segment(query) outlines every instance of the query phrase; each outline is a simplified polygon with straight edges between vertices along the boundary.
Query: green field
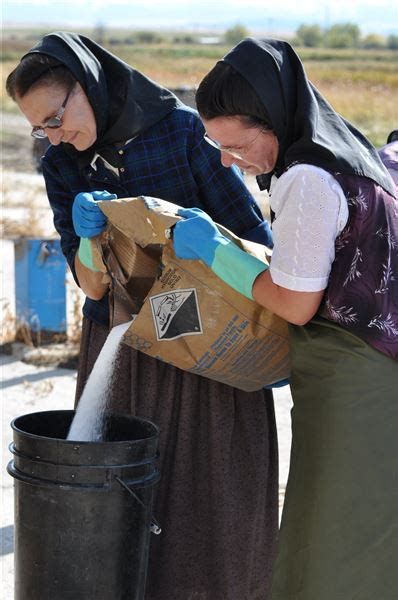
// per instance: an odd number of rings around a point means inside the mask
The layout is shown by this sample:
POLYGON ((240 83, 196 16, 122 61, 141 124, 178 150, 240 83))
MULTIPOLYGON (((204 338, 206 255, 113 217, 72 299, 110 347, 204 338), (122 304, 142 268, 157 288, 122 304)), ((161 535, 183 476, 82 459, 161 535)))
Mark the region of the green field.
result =
MULTIPOLYGON (((390 50, 362 50, 348 49, 340 50, 295 48, 303 61, 309 77, 337 111, 353 123, 378 147, 383 144, 389 131, 398 127, 398 53, 390 50)), ((201 79, 230 48, 220 45, 182 44, 162 43, 154 44, 111 45, 107 47, 123 59, 155 80, 169 87, 188 86, 197 86, 201 79)), ((6 96, 4 90, 4 82, 7 75, 14 66, 21 55, 34 44, 36 33, 27 39, 17 35, 12 39, 3 39, 2 58, 2 80, 1 109, 7 111, 15 111, 13 104, 6 96)))

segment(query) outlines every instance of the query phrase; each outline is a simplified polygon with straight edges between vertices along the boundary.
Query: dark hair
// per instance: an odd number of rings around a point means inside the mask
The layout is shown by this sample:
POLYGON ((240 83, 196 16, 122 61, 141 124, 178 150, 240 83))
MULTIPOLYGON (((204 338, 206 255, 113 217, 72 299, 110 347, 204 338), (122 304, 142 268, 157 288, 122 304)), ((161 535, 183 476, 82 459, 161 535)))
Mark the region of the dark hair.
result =
POLYGON ((20 63, 8 76, 6 82, 6 89, 9 96, 15 101, 18 97, 22 98, 32 87, 40 85, 57 85, 71 89, 75 83, 75 79, 69 69, 62 63, 58 60, 44 54, 34 53, 24 56, 20 63))
POLYGON ((237 72, 231 65, 219 61, 200 83, 196 93, 196 103, 199 114, 205 119, 209 120, 222 116, 240 116, 250 126, 260 126, 265 129, 272 130, 271 123, 264 105, 253 88, 242 75, 237 72))

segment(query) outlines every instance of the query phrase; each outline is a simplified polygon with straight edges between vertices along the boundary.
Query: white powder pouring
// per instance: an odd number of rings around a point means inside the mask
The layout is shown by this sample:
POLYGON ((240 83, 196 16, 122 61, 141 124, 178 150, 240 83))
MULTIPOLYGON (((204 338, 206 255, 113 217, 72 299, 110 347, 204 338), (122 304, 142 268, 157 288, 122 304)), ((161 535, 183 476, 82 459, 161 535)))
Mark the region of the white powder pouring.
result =
POLYGON ((112 328, 100 353, 95 363, 92 371, 86 383, 67 437, 68 440, 79 441, 101 441, 103 436, 103 428, 104 418, 107 402, 110 392, 113 379, 113 374, 118 355, 119 345, 124 334, 133 321, 129 321, 112 328))

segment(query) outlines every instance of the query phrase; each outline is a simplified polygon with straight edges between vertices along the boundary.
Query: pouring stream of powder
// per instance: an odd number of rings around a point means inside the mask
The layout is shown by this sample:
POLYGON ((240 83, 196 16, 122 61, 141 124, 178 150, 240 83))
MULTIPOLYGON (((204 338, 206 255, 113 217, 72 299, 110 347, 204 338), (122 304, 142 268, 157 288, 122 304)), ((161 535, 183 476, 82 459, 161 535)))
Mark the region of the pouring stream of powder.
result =
POLYGON ((100 441, 102 438, 102 430, 105 410, 111 387, 113 378, 114 367, 117 360, 119 345, 124 334, 131 324, 132 320, 112 328, 100 353, 95 363, 92 371, 86 383, 67 437, 68 440, 79 441, 100 441))

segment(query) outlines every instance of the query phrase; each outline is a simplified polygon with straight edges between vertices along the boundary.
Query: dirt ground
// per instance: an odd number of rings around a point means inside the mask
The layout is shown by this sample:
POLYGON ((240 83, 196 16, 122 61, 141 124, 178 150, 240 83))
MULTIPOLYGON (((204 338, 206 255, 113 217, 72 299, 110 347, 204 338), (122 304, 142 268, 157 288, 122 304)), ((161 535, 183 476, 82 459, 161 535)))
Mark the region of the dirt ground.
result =
POLYGON ((35 173, 35 166, 32 157, 33 139, 30 135, 30 127, 26 120, 22 115, 10 113, 1 113, 1 143, 2 149, 1 164, 3 170, 18 171, 26 173, 35 173))
POLYGON ((22 115, 6 113, 1 113, 1 165, 2 173, 0 226, 2 239, 12 239, 16 237, 25 235, 32 237, 44 235, 49 236, 54 236, 55 232, 52 222, 52 216, 46 196, 44 182, 42 176, 38 173, 33 155, 33 139, 30 135, 30 126, 22 115))

